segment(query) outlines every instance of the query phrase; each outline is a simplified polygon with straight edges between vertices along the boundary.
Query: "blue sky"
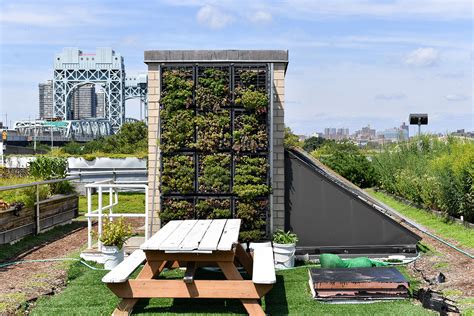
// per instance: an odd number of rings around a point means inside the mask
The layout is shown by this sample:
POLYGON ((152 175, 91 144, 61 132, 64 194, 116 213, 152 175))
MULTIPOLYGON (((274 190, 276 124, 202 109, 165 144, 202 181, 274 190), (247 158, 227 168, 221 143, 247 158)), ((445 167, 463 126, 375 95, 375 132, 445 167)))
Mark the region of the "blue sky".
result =
MULTIPOLYGON (((94 52, 96 47, 109 46, 124 56, 127 74, 147 71, 143 60, 143 51, 150 49, 289 49, 290 61, 286 78, 286 124, 298 133, 310 134, 328 127, 348 127, 352 131, 368 124, 378 129, 398 126, 411 112, 427 112, 430 116, 429 131, 444 132, 462 128, 473 130, 473 21, 472 0, 348 0, 228 1, 224 0, 102 1, 0 0, 0 121, 8 114, 8 121, 38 116, 38 83, 52 78, 53 56, 65 47, 79 47, 85 52, 94 52)), ((130 101, 127 105, 127 116, 138 116, 137 104, 130 101)))

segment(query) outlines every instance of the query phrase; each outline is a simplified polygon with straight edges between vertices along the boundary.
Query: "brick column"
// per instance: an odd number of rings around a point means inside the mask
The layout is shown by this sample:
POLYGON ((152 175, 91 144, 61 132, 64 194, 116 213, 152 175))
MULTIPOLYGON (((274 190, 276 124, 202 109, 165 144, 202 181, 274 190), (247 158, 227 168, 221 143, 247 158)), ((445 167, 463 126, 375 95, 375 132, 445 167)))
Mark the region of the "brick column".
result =
POLYGON ((160 228, 160 221, 159 217, 160 207, 159 180, 160 163, 158 155, 157 157, 158 141, 158 137, 157 130, 158 132, 159 110, 160 88, 160 73, 158 69, 148 71, 148 149, 148 182, 149 200, 148 204, 150 224, 153 216, 152 229, 152 233, 154 233, 160 228), (156 166, 156 178, 154 178, 155 174, 155 164, 156 166), (155 200, 154 207, 153 206, 153 195, 155 200))
POLYGON ((273 171, 272 178, 273 200, 273 232, 277 229, 284 229, 285 208, 284 195, 284 149, 283 145, 284 137, 284 110, 285 64, 281 63, 276 63, 274 66, 274 79, 272 88, 274 96, 273 105, 273 171))

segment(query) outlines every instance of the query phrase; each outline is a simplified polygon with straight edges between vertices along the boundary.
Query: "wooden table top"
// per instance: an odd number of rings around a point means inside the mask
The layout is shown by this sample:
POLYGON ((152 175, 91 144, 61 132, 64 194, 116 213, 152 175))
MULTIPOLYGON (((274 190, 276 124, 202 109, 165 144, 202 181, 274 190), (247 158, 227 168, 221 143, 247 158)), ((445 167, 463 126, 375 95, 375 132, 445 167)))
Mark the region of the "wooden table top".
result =
POLYGON ((178 220, 170 221, 164 226, 148 240, 139 247, 145 251, 155 250, 168 252, 187 253, 211 253, 214 251, 231 251, 234 244, 238 243, 238 239, 241 221, 240 219, 217 219, 213 220, 178 220))

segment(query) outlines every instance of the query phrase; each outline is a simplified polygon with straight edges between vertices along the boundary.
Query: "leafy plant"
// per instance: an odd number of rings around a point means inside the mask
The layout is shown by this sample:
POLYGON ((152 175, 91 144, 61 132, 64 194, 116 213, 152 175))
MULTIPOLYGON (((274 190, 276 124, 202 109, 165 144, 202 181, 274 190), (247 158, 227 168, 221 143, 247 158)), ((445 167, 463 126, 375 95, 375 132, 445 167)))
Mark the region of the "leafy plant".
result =
POLYGON ((242 105, 245 109, 250 111, 254 111, 258 114, 266 113, 267 111, 269 101, 267 94, 263 91, 254 90, 250 89, 242 89, 237 91, 238 96, 235 100, 235 105, 242 105))
POLYGON ((193 204, 186 200, 181 200, 165 199, 162 206, 162 210, 160 213, 160 217, 162 224, 165 224, 171 220, 175 220, 190 219, 194 218, 194 213, 193 204))
POLYGON ((59 158, 44 156, 39 156, 34 160, 33 160, 28 163, 29 175, 37 179, 48 180, 65 178, 67 174, 67 159, 63 158, 59 158))
POLYGON ((301 147, 302 145, 300 141, 298 136, 294 134, 290 127, 285 127, 284 134, 284 147, 286 148, 297 147, 301 147))
MULTIPOLYGON (((67 169, 68 163, 66 158, 58 157, 38 156, 35 160, 28 162, 28 171, 31 176, 38 179, 45 180, 61 179, 67 177, 67 169)), ((74 188, 67 180, 62 182, 54 183, 49 184, 50 189, 52 194, 69 194, 74 192, 74 188)))
POLYGON ((262 200, 258 201, 236 201, 236 217, 242 220, 240 234, 239 239, 244 242, 252 241, 256 241, 262 238, 264 234, 265 219, 265 211, 267 207, 268 203, 266 200, 262 200))
POLYGON ((210 199, 205 199, 199 200, 196 204, 196 214, 198 218, 209 219, 213 219, 230 218, 231 216, 230 204, 230 200, 226 199, 210 199))
POLYGON ((235 129, 233 134, 234 138, 234 142, 233 149, 238 152, 241 151, 248 151, 255 152, 258 150, 263 150, 267 148, 268 144, 268 137, 267 132, 266 125, 258 120, 254 115, 243 114, 235 117, 235 129))
POLYGON ((230 182, 231 178, 230 169, 230 155, 224 154, 216 154, 204 156, 201 162, 200 168, 199 185, 199 190, 202 192, 212 192, 216 193, 221 192, 230 192, 230 182))
POLYGON ((365 155, 360 150, 356 145, 348 141, 338 142, 329 142, 325 144, 311 154, 320 160, 324 164, 358 186, 364 188, 373 186, 376 182, 376 174, 372 165, 365 155))
POLYGON ((162 117, 161 148, 163 152, 169 152, 185 148, 192 148, 194 139, 194 126, 195 120, 193 112, 190 110, 180 110, 172 112, 163 110, 161 113, 162 117))
POLYGON ((383 152, 373 157, 373 164, 378 176, 378 185, 385 190, 421 205, 425 207, 443 211, 448 215, 456 217, 463 216, 466 221, 474 221, 474 187, 473 183, 474 173, 474 142, 467 140, 462 140, 449 137, 444 140, 432 135, 424 135, 415 138, 408 142, 400 143, 385 148, 383 152))
POLYGON ((284 230, 277 230, 273 235, 273 241, 274 243, 283 244, 295 244, 298 240, 298 239, 297 235, 289 231, 287 232, 282 231, 284 230))
POLYGON ((163 89, 160 100, 162 107, 168 111, 173 111, 187 109, 192 106, 193 98, 193 91, 194 85, 190 71, 180 69, 174 70, 163 70, 163 89))
POLYGON ((123 217, 113 220, 106 217, 103 222, 102 233, 99 239, 103 244, 105 246, 115 246, 120 249, 122 249, 123 245, 128 238, 132 235, 132 229, 130 225, 125 225, 123 217))
POLYGON ((230 115, 229 111, 221 111, 218 113, 207 113, 196 116, 197 136, 197 140, 195 146, 196 149, 209 152, 219 149, 230 148, 231 139, 230 128, 230 115))
POLYGON ((162 187, 162 193, 178 192, 183 194, 193 192, 194 190, 194 164, 192 156, 178 155, 179 156, 163 157, 162 187))
POLYGON ((195 99, 198 108, 202 110, 207 110, 218 111, 229 102, 228 72, 215 68, 206 68, 198 79, 198 86, 196 89, 196 95, 195 99))
POLYGON ((234 181, 233 192, 242 199, 249 200, 268 195, 270 192, 270 188, 266 183, 267 163, 265 158, 244 156, 239 159, 236 164, 234 181))

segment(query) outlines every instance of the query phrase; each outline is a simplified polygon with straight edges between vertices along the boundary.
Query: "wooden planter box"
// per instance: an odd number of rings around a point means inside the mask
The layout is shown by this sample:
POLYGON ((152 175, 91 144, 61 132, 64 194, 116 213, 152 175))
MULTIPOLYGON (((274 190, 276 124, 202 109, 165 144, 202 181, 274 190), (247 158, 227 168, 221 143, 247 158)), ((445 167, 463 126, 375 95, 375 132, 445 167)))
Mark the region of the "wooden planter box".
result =
MULTIPOLYGON (((37 230, 36 217, 36 207, 24 207, 16 213, 14 208, 0 211, 0 244, 5 244, 13 242, 31 234, 35 234, 37 230)), ((40 231, 44 231, 52 228, 58 225, 67 223, 78 215, 78 206, 79 198, 77 194, 69 195, 56 195, 40 202, 39 213, 39 217, 40 231)))

